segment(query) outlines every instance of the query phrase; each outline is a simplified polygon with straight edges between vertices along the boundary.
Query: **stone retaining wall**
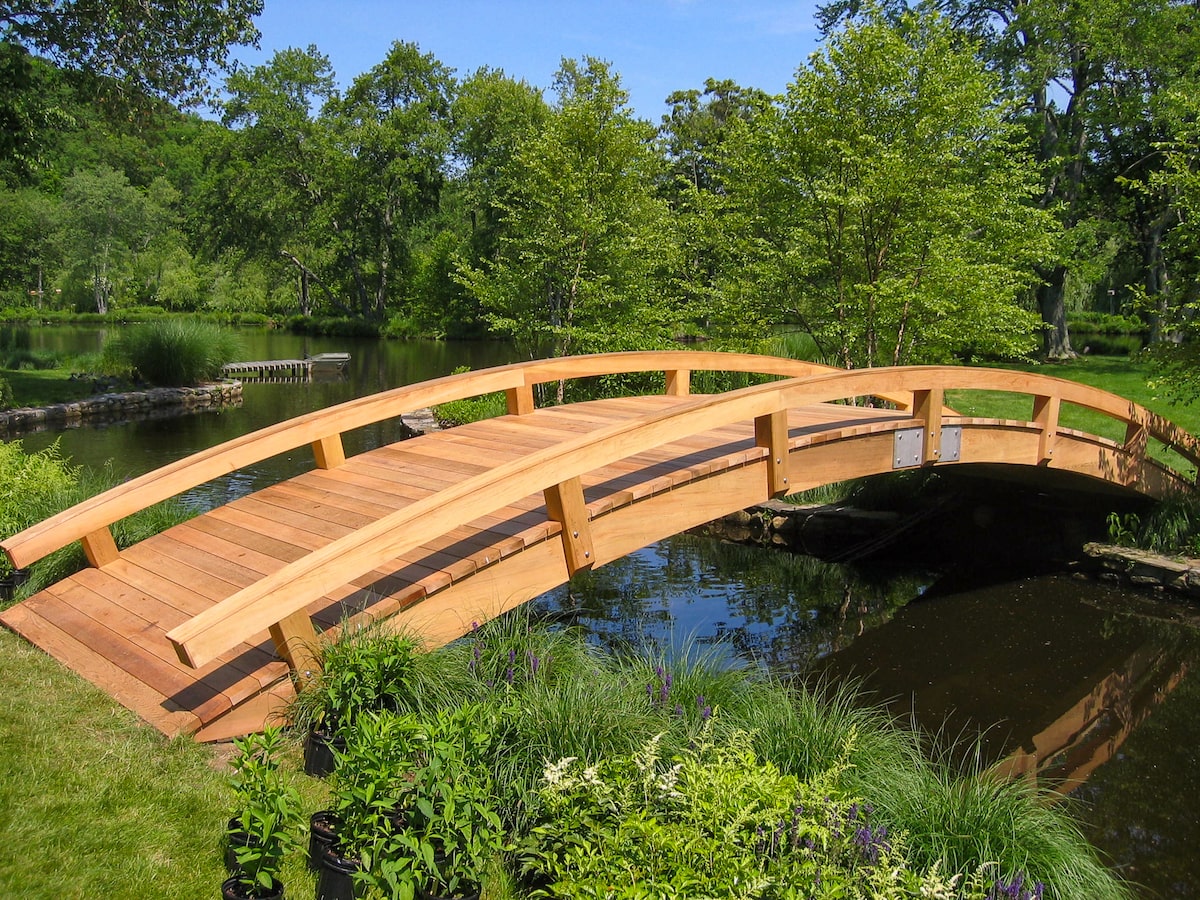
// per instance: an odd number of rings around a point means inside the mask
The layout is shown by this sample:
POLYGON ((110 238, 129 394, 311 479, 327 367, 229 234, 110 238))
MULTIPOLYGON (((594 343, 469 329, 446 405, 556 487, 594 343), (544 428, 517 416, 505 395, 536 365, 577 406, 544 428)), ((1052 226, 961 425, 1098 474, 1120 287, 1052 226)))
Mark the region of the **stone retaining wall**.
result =
POLYGON ((242 399, 242 384, 236 380, 193 387, 156 388, 120 393, 107 393, 73 402, 35 408, 25 408, 0 411, 0 435, 11 438, 29 432, 77 427, 86 424, 187 413, 220 407, 241 405, 242 399))
POLYGON ((1084 546, 1085 559, 1081 562, 1080 571, 1090 576, 1143 588, 1147 588, 1185 595, 1192 598, 1200 598, 1200 560, 1181 557, 1165 557, 1144 550, 1090 542, 1084 546))

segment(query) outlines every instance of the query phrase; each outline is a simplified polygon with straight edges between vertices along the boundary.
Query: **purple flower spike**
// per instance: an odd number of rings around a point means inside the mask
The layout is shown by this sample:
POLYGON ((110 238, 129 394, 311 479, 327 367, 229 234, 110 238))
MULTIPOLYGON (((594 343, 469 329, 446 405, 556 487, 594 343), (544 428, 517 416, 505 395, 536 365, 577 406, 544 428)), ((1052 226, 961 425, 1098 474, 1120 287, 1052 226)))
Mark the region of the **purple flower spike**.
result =
POLYGON ((513 668, 509 667, 506 671, 506 679, 509 684, 512 684, 514 679, 515 673, 513 668))
POLYGON ((539 658, 530 651, 530 664, 531 672, 534 676, 537 674, 540 664, 539 658))
POLYGON ((675 716, 682 717, 684 713, 683 709, 681 705, 677 704, 675 708, 675 716))

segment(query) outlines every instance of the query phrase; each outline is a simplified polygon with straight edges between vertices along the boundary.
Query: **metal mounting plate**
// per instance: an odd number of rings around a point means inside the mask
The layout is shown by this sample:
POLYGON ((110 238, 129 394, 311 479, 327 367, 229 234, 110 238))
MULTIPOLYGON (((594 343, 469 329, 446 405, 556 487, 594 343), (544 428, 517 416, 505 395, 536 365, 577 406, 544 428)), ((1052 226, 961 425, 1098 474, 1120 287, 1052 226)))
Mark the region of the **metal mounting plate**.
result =
MULTIPOLYGON (((924 462, 923 427, 897 429, 894 433, 893 469, 900 469, 921 466, 924 462)), ((961 456, 962 426, 947 426, 941 429, 939 462, 958 461, 961 456)))
POLYGON ((921 465, 923 461, 923 427, 897 429, 894 433, 893 469, 907 468, 921 465))

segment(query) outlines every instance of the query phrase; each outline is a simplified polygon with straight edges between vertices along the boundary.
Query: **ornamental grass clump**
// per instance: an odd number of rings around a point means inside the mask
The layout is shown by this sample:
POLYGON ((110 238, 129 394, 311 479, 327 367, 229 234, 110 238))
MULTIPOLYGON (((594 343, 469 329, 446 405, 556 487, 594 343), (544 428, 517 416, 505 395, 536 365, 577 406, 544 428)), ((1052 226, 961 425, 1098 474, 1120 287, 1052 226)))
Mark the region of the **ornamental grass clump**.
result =
POLYGON ((103 353, 106 367, 114 371, 124 372, 153 385, 175 387, 201 384, 219 378, 222 367, 236 356, 239 344, 234 334, 211 323, 199 320, 173 318, 132 327, 123 335, 105 345, 103 353))

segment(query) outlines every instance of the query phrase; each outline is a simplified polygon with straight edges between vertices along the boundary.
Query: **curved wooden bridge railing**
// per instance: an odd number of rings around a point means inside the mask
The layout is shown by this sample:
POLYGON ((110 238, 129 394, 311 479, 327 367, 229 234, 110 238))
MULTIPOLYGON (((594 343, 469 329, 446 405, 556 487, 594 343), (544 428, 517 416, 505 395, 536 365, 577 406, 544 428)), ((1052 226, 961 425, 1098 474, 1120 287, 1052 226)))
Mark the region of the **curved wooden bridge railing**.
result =
POLYGON ((1162 483, 1182 480, 1147 457, 1148 440, 1157 440, 1191 464, 1200 466, 1200 446, 1190 434, 1134 403, 1095 388, 1047 376, 1001 370, 952 367, 913 367, 847 371, 778 358, 691 351, 668 351, 603 355, 531 362, 451 376, 374 395, 299 417, 207 450, 119 486, 0 543, 15 565, 23 566, 72 541, 81 539, 91 564, 99 568, 119 557, 108 526, 133 512, 262 459, 310 444, 318 467, 333 468, 345 462, 342 433, 430 405, 503 390, 511 415, 533 412, 535 384, 615 373, 664 371, 667 393, 688 397, 691 372, 705 370, 748 372, 779 376, 783 379, 714 396, 697 395, 665 411, 622 422, 533 452, 452 485, 307 554, 174 628, 167 636, 184 662, 198 667, 266 628, 295 671, 311 668, 316 634, 305 608, 321 596, 472 519, 542 491, 550 517, 559 523, 568 573, 590 566, 594 556, 580 476, 602 465, 721 426, 754 420, 756 442, 766 460, 767 490, 772 496, 789 492, 788 409, 861 397, 885 398, 907 412, 921 428, 919 460, 939 462, 944 425, 966 420, 944 406, 947 390, 1007 391, 1032 397, 1031 419, 1010 424, 1037 432, 1035 457, 1002 461, 1036 466, 1052 464, 1058 440, 1071 432, 1059 423, 1064 403, 1096 411, 1124 426, 1124 442, 1114 442, 1125 470, 1103 474, 1117 484, 1137 484, 1152 469, 1162 483))

